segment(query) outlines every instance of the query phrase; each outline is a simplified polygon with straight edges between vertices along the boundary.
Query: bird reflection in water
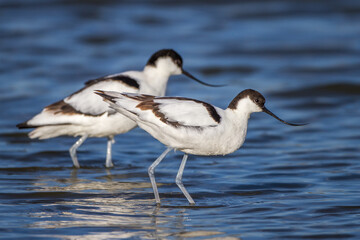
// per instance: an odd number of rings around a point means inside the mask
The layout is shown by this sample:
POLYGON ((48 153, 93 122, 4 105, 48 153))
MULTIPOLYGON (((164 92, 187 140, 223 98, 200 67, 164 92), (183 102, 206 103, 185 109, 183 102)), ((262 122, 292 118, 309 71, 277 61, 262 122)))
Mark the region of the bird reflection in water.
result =
MULTIPOLYGON (((189 211, 199 207, 182 206, 169 206, 160 208, 151 204, 153 200, 150 194, 146 199, 143 195, 146 188, 151 188, 150 183, 126 182, 112 181, 119 178, 117 175, 112 175, 110 170, 103 171, 96 179, 104 179, 107 181, 93 181, 79 178, 79 172, 75 169, 68 178, 56 179, 43 179, 42 183, 37 185, 37 192, 41 194, 45 191, 50 199, 49 203, 44 203, 39 210, 28 214, 35 219, 29 228, 42 228, 53 229, 66 228, 73 229, 68 232, 73 233, 65 236, 61 235, 52 235, 50 236, 69 239, 77 239, 80 234, 82 238, 91 239, 130 238, 152 238, 159 239, 174 236, 181 238, 207 236, 215 236, 224 233, 211 231, 196 231, 186 232, 186 221, 191 221, 189 211), (89 227, 93 230, 88 231, 89 227)), ((83 169, 80 171, 87 171, 87 169, 83 169)))

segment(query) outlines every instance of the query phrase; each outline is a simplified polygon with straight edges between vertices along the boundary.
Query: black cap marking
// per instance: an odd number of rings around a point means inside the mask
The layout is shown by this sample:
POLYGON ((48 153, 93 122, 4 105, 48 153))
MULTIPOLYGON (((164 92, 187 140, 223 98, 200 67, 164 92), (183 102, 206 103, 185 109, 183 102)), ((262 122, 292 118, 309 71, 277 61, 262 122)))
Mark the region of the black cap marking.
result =
POLYGON ((149 66, 156 66, 156 61, 160 58, 170 57, 174 62, 175 64, 181 68, 182 68, 183 62, 182 58, 177 52, 172 49, 163 49, 156 52, 151 56, 146 65, 149 66))
POLYGON ((237 107, 237 105, 240 100, 245 98, 248 97, 256 104, 261 108, 263 108, 265 103, 265 99, 262 94, 252 89, 246 89, 238 94, 231 102, 228 107, 230 109, 236 109, 237 107))

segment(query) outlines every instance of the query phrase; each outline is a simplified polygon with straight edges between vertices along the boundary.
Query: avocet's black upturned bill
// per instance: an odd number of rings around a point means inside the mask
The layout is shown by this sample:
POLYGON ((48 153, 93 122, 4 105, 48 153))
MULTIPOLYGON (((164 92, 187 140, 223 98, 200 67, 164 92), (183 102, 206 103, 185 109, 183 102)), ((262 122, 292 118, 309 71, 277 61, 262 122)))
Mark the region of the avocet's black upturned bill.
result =
POLYGON ((252 112, 264 112, 274 117, 283 123, 293 126, 300 126, 305 124, 295 124, 286 122, 275 115, 264 106, 266 100, 258 91, 247 89, 238 94, 231 102, 226 110, 224 110, 204 102, 194 99, 174 97, 158 97, 146 95, 97 90, 96 93, 104 98, 104 101, 109 103, 110 107, 132 119, 137 122, 138 126, 145 130, 162 143, 168 147, 154 162, 149 168, 148 171, 154 192, 156 201, 159 205, 160 199, 155 180, 154 173, 155 167, 159 164, 169 151, 173 149, 179 150, 185 153, 176 178, 176 183, 186 197, 190 204, 196 204, 185 188, 182 182, 182 176, 187 159, 188 154, 212 156, 210 155, 225 155, 233 152, 241 147, 245 140, 248 120, 252 112))
POLYGON ((74 166, 80 168, 76 153, 77 148, 84 142, 87 137, 108 137, 106 163, 106 167, 113 167, 111 156, 111 147, 114 142, 114 135, 125 133, 137 126, 136 123, 115 111, 109 111, 108 104, 104 103, 101 98, 92 92, 96 89, 112 90, 123 92, 136 92, 160 96, 164 96, 168 80, 171 75, 176 75, 183 74, 202 84, 209 86, 221 86, 208 84, 201 81, 194 77, 183 69, 183 61, 180 55, 172 49, 163 49, 153 54, 148 61, 143 71, 129 71, 111 75, 92 80, 85 83, 85 87, 72 94, 64 99, 45 107, 42 111, 31 119, 23 123, 17 125, 18 128, 36 128, 28 134, 30 138, 46 139, 64 135, 73 136, 81 136, 79 140, 70 148, 70 153, 74 166))

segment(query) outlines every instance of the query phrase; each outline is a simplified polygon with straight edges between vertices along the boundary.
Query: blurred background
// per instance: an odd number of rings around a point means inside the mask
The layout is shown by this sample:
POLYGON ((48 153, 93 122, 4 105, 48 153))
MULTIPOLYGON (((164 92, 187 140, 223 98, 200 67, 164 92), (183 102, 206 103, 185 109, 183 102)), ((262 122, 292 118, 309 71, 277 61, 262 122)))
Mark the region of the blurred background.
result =
POLYGON ((77 0, 0 0, 0 109, 0 239, 290 239, 360 239, 360 161, 359 157, 360 131, 360 2, 355 0, 253 0, 153 1, 77 0), (253 114, 249 124, 247 140, 241 149, 227 156, 213 157, 190 156, 183 177, 184 183, 198 205, 190 208, 174 181, 182 156, 180 152, 172 153, 158 166, 156 174, 163 206, 156 208, 146 169, 165 148, 139 128, 117 137, 113 149, 114 168, 108 170, 103 166, 106 148, 106 139, 88 139, 77 151, 82 169, 73 169, 68 149, 77 140, 68 136, 42 141, 28 139, 26 131, 16 129, 15 125, 30 118, 46 106, 63 98, 82 87, 86 80, 127 70, 142 70, 151 54, 162 48, 173 48, 183 57, 185 69, 200 79, 209 83, 228 85, 222 88, 211 88, 200 85, 182 76, 170 77, 167 95, 197 98, 223 108, 243 89, 252 88, 261 92, 267 99, 266 107, 289 122, 310 122, 309 126, 297 128, 283 125, 264 113, 253 114))

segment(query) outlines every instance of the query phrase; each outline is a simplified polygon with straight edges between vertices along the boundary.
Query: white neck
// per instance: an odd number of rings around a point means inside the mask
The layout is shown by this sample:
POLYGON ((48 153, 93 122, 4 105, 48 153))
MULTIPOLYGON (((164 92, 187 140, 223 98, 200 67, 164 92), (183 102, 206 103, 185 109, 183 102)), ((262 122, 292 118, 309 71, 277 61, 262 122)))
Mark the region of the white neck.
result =
POLYGON ((238 119, 243 122, 246 118, 246 122, 250 117, 250 115, 253 111, 251 110, 251 106, 248 99, 241 99, 237 104, 237 105, 236 109, 226 109, 226 111, 232 111, 237 119, 238 119))
POLYGON ((232 109, 228 108, 225 110, 230 117, 235 129, 238 131, 243 132, 244 135, 246 135, 247 128, 248 122, 250 115, 253 111, 251 110, 251 106, 249 103, 248 99, 243 99, 238 102, 236 109, 232 109))
POLYGON ((145 66, 143 72, 145 76, 144 82, 143 89, 141 89, 141 92, 145 94, 149 94, 159 96, 164 96, 165 94, 168 80, 171 74, 167 71, 151 66, 145 66))
POLYGON ((241 147, 244 142, 246 137, 248 124, 248 120, 251 114, 240 110, 245 108, 237 109, 231 109, 227 108, 225 111, 228 120, 224 123, 227 125, 225 132, 221 135, 223 135, 224 139, 222 140, 226 146, 228 153, 230 153, 236 150, 241 147), (236 137, 234 139, 234 133, 236 133, 236 137))

